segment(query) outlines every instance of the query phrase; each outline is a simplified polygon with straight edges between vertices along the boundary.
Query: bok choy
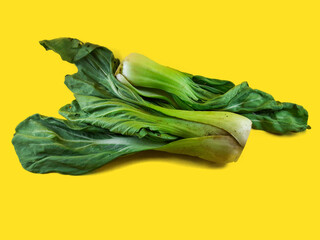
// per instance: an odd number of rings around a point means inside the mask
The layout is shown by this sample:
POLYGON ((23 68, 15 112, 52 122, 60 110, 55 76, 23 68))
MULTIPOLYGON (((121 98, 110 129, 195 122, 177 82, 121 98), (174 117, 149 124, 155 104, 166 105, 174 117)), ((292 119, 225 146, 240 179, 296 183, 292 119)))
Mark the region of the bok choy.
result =
MULTIPOLYGON (((120 156, 146 150, 154 150, 184 154, 219 163, 228 163, 238 159, 243 149, 249 134, 251 126, 250 120, 232 113, 216 112, 208 112, 208 119, 213 119, 211 125, 208 120, 199 122, 187 121, 181 121, 177 118, 168 118, 154 122, 152 115, 144 115, 145 119, 139 120, 136 115, 129 112, 122 122, 109 128, 108 117, 104 118, 104 113, 94 121, 92 116, 69 121, 42 116, 38 114, 31 116, 18 125, 13 141, 18 156, 23 167, 29 171, 38 173, 57 172, 75 175, 89 172, 120 156), (229 122, 223 126, 216 127, 218 121, 229 122), (173 128, 181 123, 178 129, 173 128), (234 120, 225 120, 229 117, 234 120), (150 131, 149 135, 145 132, 150 131), (206 124, 200 122, 208 122, 206 124)), ((123 113, 115 113, 116 118, 120 117, 123 113)))
POLYGON ((236 86, 232 82, 206 78, 204 77, 181 72, 177 70, 161 65, 142 55, 134 53, 127 56, 120 65, 116 73, 118 80, 135 89, 142 96, 152 99, 153 103, 162 105, 164 101, 173 108, 191 110, 198 110, 202 111, 215 110, 232 112, 240 114, 250 119, 254 128, 277 134, 284 134, 303 131, 309 127, 307 123, 308 117, 308 113, 302 106, 291 103, 282 103, 274 100, 272 96, 262 91, 250 88, 246 82, 236 86), (168 99, 160 98, 160 96, 166 95, 168 99))
POLYGON ((245 83, 235 86, 232 82, 187 74, 158 64, 139 54, 131 54, 121 63, 108 48, 70 38, 60 38, 39 42, 48 50, 52 50, 60 55, 62 59, 76 65, 79 71, 65 77, 65 84, 74 94, 75 98, 73 102, 62 107, 59 112, 66 120, 58 119, 37 114, 31 116, 18 125, 12 141, 22 166, 29 171, 39 173, 56 172, 75 175, 89 172, 120 156, 146 150, 155 150, 189 155, 215 162, 224 163, 235 161, 239 158, 248 138, 252 123, 255 128, 281 134, 307 129, 307 112, 300 105, 277 102, 269 95, 258 90, 253 90, 245 83))

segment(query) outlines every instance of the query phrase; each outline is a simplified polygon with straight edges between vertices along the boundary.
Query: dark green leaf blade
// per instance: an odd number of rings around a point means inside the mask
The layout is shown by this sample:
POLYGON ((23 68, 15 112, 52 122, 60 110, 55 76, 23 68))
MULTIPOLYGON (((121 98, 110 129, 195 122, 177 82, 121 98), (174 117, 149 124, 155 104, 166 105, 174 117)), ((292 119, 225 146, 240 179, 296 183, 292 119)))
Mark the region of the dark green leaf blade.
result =
POLYGON ((58 39, 48 40, 44 40, 40 41, 40 44, 47 50, 52 50, 59 54, 63 60, 67 61, 71 63, 75 63, 98 47, 100 47, 96 45, 87 43, 88 44, 83 44, 82 42, 77 39, 69 38, 56 38, 58 39))
POLYGON ((298 132, 306 130, 308 127, 308 112, 301 106, 296 104, 284 102, 284 103, 277 101, 269 94, 259 90, 250 88, 246 82, 234 87, 225 93, 215 98, 210 99, 204 103, 193 103, 191 107, 195 110, 215 110, 232 112, 240 114, 248 118, 252 121, 252 128, 262 130, 272 133, 279 134, 288 134, 294 132, 298 132))
POLYGON ((35 114, 22 122, 17 126, 15 134, 12 141, 22 166, 27 170, 32 172, 39 173, 59 172, 59 173, 75 175, 87 173, 105 164, 118 157, 132 153, 156 148, 162 146, 163 143, 148 141, 141 139, 112 134, 107 130, 83 124, 72 123, 67 121, 35 114))

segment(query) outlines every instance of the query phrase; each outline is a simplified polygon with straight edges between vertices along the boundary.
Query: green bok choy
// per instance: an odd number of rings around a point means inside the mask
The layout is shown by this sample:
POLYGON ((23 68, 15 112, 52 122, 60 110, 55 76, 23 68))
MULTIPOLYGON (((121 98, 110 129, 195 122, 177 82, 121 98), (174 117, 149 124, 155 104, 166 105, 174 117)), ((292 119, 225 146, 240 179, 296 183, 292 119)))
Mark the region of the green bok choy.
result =
POLYGON ((140 95, 149 99, 155 104, 163 105, 165 101, 166 107, 179 109, 207 111, 214 110, 233 112, 240 114, 250 119, 254 128, 277 134, 287 134, 291 132, 298 132, 306 130, 309 127, 307 123, 308 117, 308 113, 302 106, 291 103, 282 103, 274 100, 272 96, 262 91, 250 88, 246 82, 236 86, 232 82, 215 79, 211 79, 186 73, 161 65, 142 55, 134 53, 127 56, 120 65, 115 73, 118 80, 136 90, 140 95))
POLYGON ((83 174, 93 170, 120 156, 145 150, 154 150, 191 155, 211 161, 222 163, 237 161, 246 143, 251 127, 251 121, 243 116, 229 112, 215 111, 190 111, 173 109, 146 100, 136 89, 121 82, 115 76, 115 72, 119 65, 119 60, 114 57, 111 51, 106 48, 91 44, 84 44, 75 39, 63 38, 40 42, 46 49, 55 51, 66 61, 76 64, 78 72, 72 75, 66 75, 65 83, 75 96, 76 100, 60 109, 59 113, 68 120, 47 117, 37 114, 28 118, 18 125, 13 141, 18 156, 23 167, 29 171, 38 173, 57 172, 68 174, 83 174))
POLYGON ((76 98, 73 102, 62 107, 59 112, 66 120, 58 119, 37 114, 31 116, 18 125, 12 141, 22 166, 29 171, 39 173, 56 172, 75 175, 87 173, 121 156, 145 150, 155 150, 189 155, 220 163, 237 161, 247 141, 251 127, 278 134, 285 134, 302 131, 307 128, 308 113, 302 106, 291 103, 280 103, 267 93, 250 88, 246 82, 236 86, 230 81, 208 78, 179 71, 159 64, 139 54, 132 54, 126 57, 122 63, 116 58, 110 50, 104 47, 70 38, 59 38, 39 42, 42 46, 59 54, 62 59, 76 65, 78 69, 77 73, 65 76, 65 84, 73 93, 76 98))
MULTIPOLYGON (((17 126, 15 135, 12 142, 22 165, 26 170, 36 173, 43 173, 56 172, 64 174, 77 175, 90 172, 121 156, 146 150, 155 150, 189 155, 220 163, 225 163, 236 161, 242 152, 243 148, 235 138, 229 134, 222 135, 216 134, 206 136, 180 139, 168 142, 151 140, 147 138, 140 138, 133 136, 122 135, 113 133, 106 129, 82 123, 82 124, 35 114, 26 119, 17 126)), ((245 120, 249 127, 248 120, 245 120)))

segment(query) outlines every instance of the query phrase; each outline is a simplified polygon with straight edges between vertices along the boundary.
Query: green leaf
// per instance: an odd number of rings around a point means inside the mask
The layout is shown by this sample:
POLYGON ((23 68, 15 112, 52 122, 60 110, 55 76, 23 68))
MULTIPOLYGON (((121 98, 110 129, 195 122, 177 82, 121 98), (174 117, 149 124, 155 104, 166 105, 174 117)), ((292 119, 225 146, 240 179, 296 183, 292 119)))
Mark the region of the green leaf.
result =
POLYGON ((210 115, 212 120, 207 123, 203 123, 195 121, 190 121, 181 119, 174 116, 167 116, 160 112, 145 108, 132 104, 124 102, 118 99, 114 100, 108 100, 90 96, 76 95, 77 101, 74 101, 71 105, 67 105, 60 109, 60 114, 67 118, 69 120, 75 122, 85 123, 104 128, 109 130, 112 132, 124 135, 136 136, 140 138, 147 137, 153 140, 168 141, 176 140, 180 138, 188 138, 212 135, 229 135, 229 133, 220 127, 209 124, 214 122, 215 116, 210 115))
POLYGON ((113 54, 109 49, 101 47, 97 45, 89 43, 83 43, 77 39, 69 38, 56 38, 58 39, 40 41, 40 44, 47 50, 52 50, 60 55, 62 59, 71 63, 76 63, 80 62, 89 55, 94 58, 98 58, 102 60, 99 64, 102 64, 104 68, 107 72, 112 72, 114 73, 119 64, 119 60, 114 58, 113 54))
POLYGON ((148 139, 129 136, 124 136, 112 133, 105 129, 97 127, 39 115, 35 114, 22 122, 17 126, 15 134, 12 141, 22 166, 27 170, 36 173, 44 173, 55 172, 74 175, 84 174, 94 170, 121 156, 145 150, 155 150, 195 156, 211 161, 222 163, 236 161, 239 157, 243 149, 235 139, 229 135, 218 135, 190 138, 173 141, 169 143, 156 141, 148 139))
POLYGON ((60 109, 59 113, 70 121, 78 123, 85 123, 107 129, 114 133, 131 136, 136 136, 140 138, 146 138, 157 141, 164 141, 177 140, 179 137, 172 135, 167 132, 163 131, 163 124, 157 122, 157 119, 164 120, 160 117, 154 116, 142 109, 123 102, 117 99, 113 100, 107 100, 95 97, 89 96, 78 95, 76 100, 60 109), (82 107, 81 109, 78 101, 80 101, 82 107))
POLYGON ((111 133, 107 130, 84 124, 77 124, 63 120, 42 116, 37 114, 28 118, 19 124, 16 129, 16 133, 12 141, 18 156, 22 165, 26 170, 37 173, 59 172, 59 173, 76 175, 86 173, 100 167, 118 157, 132 153, 157 148, 165 143, 153 142, 148 140, 114 134, 111 133))

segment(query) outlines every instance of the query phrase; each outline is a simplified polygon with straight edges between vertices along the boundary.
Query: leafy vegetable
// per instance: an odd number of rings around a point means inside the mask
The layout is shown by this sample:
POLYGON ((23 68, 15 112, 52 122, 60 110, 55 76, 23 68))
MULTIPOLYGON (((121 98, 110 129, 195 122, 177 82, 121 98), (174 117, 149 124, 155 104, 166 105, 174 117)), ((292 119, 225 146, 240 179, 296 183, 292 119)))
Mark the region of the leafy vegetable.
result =
POLYGON ((86 173, 100 167, 118 157, 132 153, 151 149, 156 150, 197 156, 204 159, 224 163, 235 161, 239 158, 243 148, 231 135, 216 135, 183 139, 168 143, 130 136, 124 136, 112 133, 105 129, 85 124, 74 123, 69 121, 47 117, 37 114, 28 118, 19 124, 16 129, 16 133, 12 141, 15 147, 18 156, 22 165, 26 170, 37 173, 59 172, 59 173, 76 175, 86 173))
POLYGON ((37 173, 57 172, 67 174, 83 174, 93 170, 120 156, 127 154, 155 148, 162 146, 164 143, 154 142, 134 137, 127 137, 110 133, 108 130, 84 124, 76 124, 63 120, 43 116, 36 114, 26 119, 17 126, 15 135, 12 142, 22 165, 26 170, 37 173))
MULTIPOLYGON (((250 131, 249 125, 251 122, 240 116, 232 113, 215 111, 206 112, 202 111, 188 111, 165 108, 154 104, 140 96, 135 89, 128 86, 117 80, 114 75, 115 70, 119 62, 113 55, 109 49, 97 46, 93 47, 89 44, 82 44, 79 40, 73 39, 63 38, 49 41, 42 41, 41 44, 48 50, 52 50, 60 54, 62 58, 77 66, 78 72, 72 75, 66 75, 65 83, 75 95, 81 108, 85 107, 88 104, 99 108, 103 106, 105 110, 113 107, 108 105, 108 101, 112 101, 116 98, 116 102, 113 106, 119 104, 119 99, 134 106, 137 105, 147 110, 147 112, 151 113, 156 111, 160 114, 169 116, 189 121, 212 125, 222 129, 232 134, 243 147, 250 131), (75 57, 79 55, 78 51, 82 53, 88 48, 93 50, 87 52, 87 55, 81 53, 81 58, 75 57), (100 100, 107 99, 104 103, 100 100), (101 99, 93 98, 91 97, 99 97, 101 99), (90 94, 91 98, 88 97, 90 94)), ((68 114, 63 114, 69 106, 63 108, 60 112, 67 118, 68 114)), ((90 108, 90 110, 86 109, 85 112, 96 112, 90 108)), ((73 120, 75 121, 74 117, 82 116, 79 112, 78 115, 74 115, 73 120)), ((117 129, 118 133, 124 134, 117 129)), ((117 109, 119 112, 120 105, 117 109)), ((95 124, 99 124, 97 120, 95 124)), ((86 121, 88 124, 88 118, 86 121)), ((102 126, 100 121, 100 127, 102 126)))
POLYGON ((246 82, 236 86, 231 82, 191 75, 159 64, 140 54, 133 53, 127 56, 121 64, 117 72, 117 76, 118 80, 133 88, 142 96, 147 96, 139 91, 141 87, 144 92, 149 92, 148 98, 152 98, 153 103, 159 103, 158 99, 150 95, 155 89, 158 93, 160 88, 163 94, 169 94, 170 100, 165 99, 161 99, 160 104, 165 101, 173 108, 192 110, 216 110, 234 112, 245 116, 251 120, 253 124, 253 128, 264 130, 272 133, 281 134, 303 131, 307 128, 308 113, 302 106, 291 103, 281 103, 277 101, 270 95, 264 92, 250 88, 246 82))
POLYGON ((109 49, 96 45, 69 38, 61 38, 39 42, 48 50, 52 50, 59 54, 61 58, 77 66, 79 72, 65 77, 65 84, 73 92, 76 99, 60 109, 59 113, 68 120, 64 120, 42 116, 38 114, 31 116, 18 125, 12 141, 22 165, 27 170, 40 173, 57 172, 68 174, 83 174, 93 170, 120 156, 146 150, 155 150, 196 156, 211 161, 222 163, 237 161, 246 143, 251 127, 251 119, 255 128, 281 134, 307 129, 307 111, 297 104, 276 102, 269 94, 250 88, 245 82, 235 87, 232 82, 195 76, 162 66, 141 55, 135 54, 128 56, 121 65, 109 49))
POLYGON ((56 172, 67 174, 82 174, 93 170, 120 156, 136 152, 150 149, 196 156, 208 160, 221 163, 236 161, 239 157, 247 140, 251 127, 251 121, 246 118, 236 114, 227 112, 194 112, 165 108, 147 101, 133 88, 127 86, 116 79, 114 74, 119 62, 108 49, 90 44, 82 44, 79 40, 62 38, 49 41, 42 41, 41 44, 47 49, 51 49, 59 53, 63 59, 76 64, 79 71, 75 74, 66 76, 65 84, 74 92, 76 100, 60 109, 60 114, 68 119, 62 120, 38 115, 33 115, 18 125, 13 141, 17 153, 23 167, 29 171, 41 173, 56 172))

